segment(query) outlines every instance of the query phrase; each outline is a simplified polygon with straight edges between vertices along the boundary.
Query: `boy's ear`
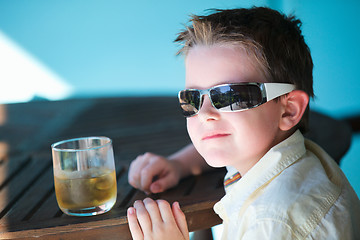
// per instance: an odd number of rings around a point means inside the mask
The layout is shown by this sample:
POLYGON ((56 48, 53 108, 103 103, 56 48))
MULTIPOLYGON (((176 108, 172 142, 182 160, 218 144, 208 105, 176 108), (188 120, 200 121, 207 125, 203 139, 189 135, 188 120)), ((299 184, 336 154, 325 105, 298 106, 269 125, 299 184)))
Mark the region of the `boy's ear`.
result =
POLYGON ((292 128, 297 125, 300 121, 305 111, 309 101, 309 96, 304 91, 298 90, 294 90, 286 95, 279 98, 283 107, 283 110, 279 124, 279 128, 284 131, 290 130, 292 128))

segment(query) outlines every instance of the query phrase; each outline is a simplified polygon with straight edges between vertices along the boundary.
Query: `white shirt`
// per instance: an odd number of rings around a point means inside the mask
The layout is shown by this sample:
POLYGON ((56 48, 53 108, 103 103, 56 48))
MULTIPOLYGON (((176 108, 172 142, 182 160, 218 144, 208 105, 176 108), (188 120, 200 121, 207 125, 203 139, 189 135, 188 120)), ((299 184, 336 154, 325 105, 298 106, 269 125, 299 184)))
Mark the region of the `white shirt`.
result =
MULTIPOLYGON (((226 194, 214 207, 215 212, 223 219, 224 231, 221 239, 263 240, 268 239, 360 239, 360 201, 343 173, 335 162, 327 153, 314 143, 304 138, 300 131, 296 131, 292 136, 272 148, 239 180, 226 188, 226 194)), ((230 168, 228 174, 234 174, 230 168)))

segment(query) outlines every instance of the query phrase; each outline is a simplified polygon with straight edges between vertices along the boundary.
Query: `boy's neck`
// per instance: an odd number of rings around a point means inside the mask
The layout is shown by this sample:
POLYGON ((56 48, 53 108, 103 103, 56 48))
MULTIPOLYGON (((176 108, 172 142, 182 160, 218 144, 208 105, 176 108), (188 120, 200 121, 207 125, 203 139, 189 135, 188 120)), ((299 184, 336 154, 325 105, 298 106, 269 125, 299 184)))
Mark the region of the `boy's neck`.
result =
POLYGON ((279 132, 278 136, 275 138, 273 142, 267 150, 259 157, 253 161, 248 161, 249 164, 245 165, 246 164, 242 164, 240 167, 236 168, 242 177, 243 176, 261 159, 271 148, 272 148, 288 138, 298 129, 292 129, 288 131, 283 131, 279 132))

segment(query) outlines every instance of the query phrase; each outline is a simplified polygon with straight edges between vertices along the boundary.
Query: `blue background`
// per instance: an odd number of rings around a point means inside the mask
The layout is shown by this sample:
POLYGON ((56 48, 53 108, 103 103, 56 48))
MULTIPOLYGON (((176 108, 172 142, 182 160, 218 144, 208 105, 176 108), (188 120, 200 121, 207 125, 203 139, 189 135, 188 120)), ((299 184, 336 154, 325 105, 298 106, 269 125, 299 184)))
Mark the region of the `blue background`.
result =
MULTIPOLYGON (((312 52, 314 64, 314 85, 316 97, 311 104, 312 108, 336 118, 342 118, 360 113, 360 75, 359 71, 360 41, 359 22, 360 2, 355 0, 338 1, 334 0, 319 1, 307 0, 282 0, 253 1, 229 0, 225 1, 213 0, 186 0, 176 1, 162 0, 154 1, 144 0, 132 1, 110 0, 65 0, 61 1, 49 0, 0 0, 0 31, 39 62, 61 77, 62 81, 73 88, 70 97, 141 95, 176 95, 177 91, 183 88, 184 73, 183 58, 174 56, 178 48, 173 42, 177 33, 187 21, 189 13, 203 14, 205 9, 259 6, 268 6, 287 13, 293 13, 302 20, 305 38, 312 52)), ((350 150, 343 160, 341 166, 359 195, 360 191, 360 166, 359 162, 360 146, 360 135, 354 135, 353 142, 350 150)), ((35 80, 30 74, 24 81, 31 82, 35 80)), ((7 79, 0 79, 2 85, 6 84, 7 79)))

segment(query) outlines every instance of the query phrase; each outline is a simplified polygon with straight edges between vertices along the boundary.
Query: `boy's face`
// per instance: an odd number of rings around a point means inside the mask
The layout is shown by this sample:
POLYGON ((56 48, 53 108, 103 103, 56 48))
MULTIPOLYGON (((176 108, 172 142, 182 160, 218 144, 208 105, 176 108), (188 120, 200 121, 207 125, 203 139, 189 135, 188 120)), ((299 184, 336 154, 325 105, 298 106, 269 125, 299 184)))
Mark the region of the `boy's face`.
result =
MULTIPOLYGON (((281 114, 280 102, 270 101, 255 108, 240 112, 219 112, 212 106, 208 96, 204 95, 203 104, 198 114, 187 119, 187 126, 190 137, 194 145, 201 155, 204 157, 208 164, 214 167, 233 166, 243 175, 272 147, 281 141, 280 136, 279 122, 281 114)), ((196 46, 190 50, 186 58, 185 64, 186 68, 186 88, 207 89, 213 86, 226 83, 257 82, 266 82, 266 80, 256 63, 249 58, 244 51, 239 48, 220 46, 196 46)))

